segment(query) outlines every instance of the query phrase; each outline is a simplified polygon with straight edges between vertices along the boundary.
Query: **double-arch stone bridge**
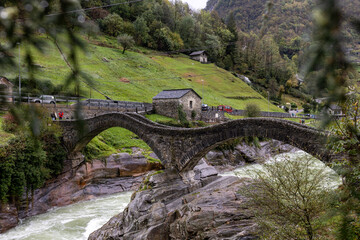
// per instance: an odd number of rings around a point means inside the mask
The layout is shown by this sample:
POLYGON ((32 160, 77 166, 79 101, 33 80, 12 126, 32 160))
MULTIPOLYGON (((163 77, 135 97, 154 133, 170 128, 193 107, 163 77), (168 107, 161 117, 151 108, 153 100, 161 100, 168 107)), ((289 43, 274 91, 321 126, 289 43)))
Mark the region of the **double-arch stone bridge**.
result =
POLYGON ((68 120, 58 122, 63 129, 63 141, 70 157, 74 156, 78 153, 97 135, 108 128, 115 127, 122 127, 134 133, 147 144, 155 153, 166 168, 175 168, 179 171, 184 171, 193 168, 202 157, 214 147, 227 141, 235 138, 247 136, 255 136, 275 139, 294 146, 316 157, 325 162, 329 161, 332 157, 331 153, 325 149, 325 144, 327 137, 327 133, 318 130, 304 125, 289 121, 277 119, 263 118, 250 118, 235 120, 207 127, 187 129, 188 128, 178 128, 161 125, 153 122, 138 114, 132 113, 110 113, 87 119, 82 121, 83 131, 78 131, 77 126, 80 124, 76 121, 68 120))

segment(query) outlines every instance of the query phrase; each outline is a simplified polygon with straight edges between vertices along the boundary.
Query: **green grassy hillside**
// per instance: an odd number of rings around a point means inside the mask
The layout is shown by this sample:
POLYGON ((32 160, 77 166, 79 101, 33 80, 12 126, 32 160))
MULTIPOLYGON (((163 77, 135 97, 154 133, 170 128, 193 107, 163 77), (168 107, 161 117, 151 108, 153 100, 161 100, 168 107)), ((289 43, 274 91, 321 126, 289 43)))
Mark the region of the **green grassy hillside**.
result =
MULTIPOLYGON (((223 104, 230 105, 234 108, 240 109, 244 109, 247 103, 252 102, 258 104, 261 110, 268 111, 268 105, 267 100, 238 78, 234 77, 231 73, 217 67, 213 64, 201 64, 190 59, 185 55, 166 56, 159 52, 150 51, 145 49, 137 49, 137 51, 127 51, 124 55, 114 39, 107 39, 100 37, 97 41, 98 45, 89 42, 86 53, 80 53, 80 63, 81 69, 91 77, 95 88, 99 90, 115 100, 121 100, 147 102, 151 102, 153 97, 162 90, 167 89, 192 88, 200 94, 204 99, 204 103, 215 106, 223 104), (111 47, 98 46, 100 45, 111 45, 111 47)), ((48 42, 43 55, 33 50, 35 64, 40 66, 37 71, 36 78, 43 80, 50 80, 55 84, 59 84, 64 83, 69 74, 69 68, 60 55, 58 50, 52 42, 48 42)), ((98 93, 91 90, 84 84, 82 85, 83 96, 95 98, 105 98, 98 93)), ((0 69, 0 74, 9 78, 16 78, 18 71, 17 69, 0 69)), ((275 106, 270 105, 270 111, 282 111, 275 106)), ((22 68, 22 75, 26 78, 26 71, 22 68)), ((64 52, 66 52, 66 46, 62 46, 64 52)), ((22 46, 23 53, 25 46, 22 46)))

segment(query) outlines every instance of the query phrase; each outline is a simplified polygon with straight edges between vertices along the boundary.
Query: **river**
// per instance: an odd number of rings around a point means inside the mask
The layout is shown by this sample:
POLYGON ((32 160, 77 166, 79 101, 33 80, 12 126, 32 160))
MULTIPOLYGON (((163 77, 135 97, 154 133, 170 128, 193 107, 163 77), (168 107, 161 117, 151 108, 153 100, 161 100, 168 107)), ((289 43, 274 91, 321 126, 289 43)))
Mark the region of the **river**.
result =
POLYGON ((94 231, 102 226, 113 216, 123 211, 130 201, 130 199, 132 192, 126 192, 104 197, 93 200, 78 203, 68 206, 59 208, 55 208, 43 214, 26 219, 23 223, 3 234, 0 234, 0 240, 85 240, 94 231))
MULTIPOLYGON (((309 156, 310 160, 310 168, 316 170, 323 169, 326 177, 322 183, 326 188, 333 189, 337 188, 342 182, 341 178, 335 171, 328 167, 322 162, 303 151, 296 151, 298 152, 280 154, 274 157, 267 160, 266 163, 270 164, 276 161, 281 161, 285 159, 296 160, 300 160, 309 156)), ((254 171, 264 171, 264 168, 262 164, 254 164, 252 165, 246 165, 243 167, 238 168, 233 171, 222 174, 220 176, 236 176, 240 178, 247 177, 254 177, 254 171)))
MULTIPOLYGON (((0 240, 76 240, 87 239, 90 234, 104 224, 113 216, 123 211, 130 201, 132 192, 126 192, 75 204, 65 207, 55 208, 43 214, 27 219, 21 224, 15 228, 10 230, 4 234, 0 234, 0 240)), ((232 172, 226 173, 221 175, 235 175, 239 177, 248 177, 250 169, 261 169, 260 163, 239 168, 232 172)), ((332 169, 327 168, 328 176, 327 184, 331 187, 335 187, 342 183, 339 177, 332 169)), ((304 156, 306 153, 299 151, 295 153, 285 154, 278 155, 276 158, 268 160, 269 161, 280 160, 285 157, 290 156, 304 156)), ((317 159, 313 159, 312 168, 322 168, 326 166, 317 159)))

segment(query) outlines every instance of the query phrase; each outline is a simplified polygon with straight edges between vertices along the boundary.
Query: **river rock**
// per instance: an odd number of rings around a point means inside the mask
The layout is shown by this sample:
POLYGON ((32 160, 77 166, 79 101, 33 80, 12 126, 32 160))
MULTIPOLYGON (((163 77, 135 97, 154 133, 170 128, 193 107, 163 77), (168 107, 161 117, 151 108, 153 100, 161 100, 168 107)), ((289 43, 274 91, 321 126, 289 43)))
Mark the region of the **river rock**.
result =
POLYGON ((90 240, 101 239, 147 239, 151 240, 182 239, 256 239, 256 225, 251 214, 243 204, 246 199, 237 193, 238 189, 248 183, 246 179, 229 176, 225 177, 218 176, 216 170, 204 161, 200 161, 198 165, 192 170, 179 175, 176 171, 166 170, 162 173, 150 173, 138 191, 134 193, 128 206, 124 211, 111 219, 100 229, 92 233, 89 238, 90 240))
POLYGON ((16 226, 19 220, 18 217, 18 213, 16 208, 14 205, 4 204, 0 204, 0 233, 4 232, 8 230, 14 226, 16 226))
POLYGON ((216 168, 216 170, 222 173, 227 171, 231 171, 237 167, 242 166, 246 164, 257 163, 263 163, 267 159, 271 158, 281 153, 294 152, 300 150, 295 147, 281 142, 276 140, 269 141, 264 141, 259 143, 260 146, 250 145, 243 143, 236 146, 234 151, 227 150, 221 151, 210 151, 205 157, 209 164, 210 164, 216 168))

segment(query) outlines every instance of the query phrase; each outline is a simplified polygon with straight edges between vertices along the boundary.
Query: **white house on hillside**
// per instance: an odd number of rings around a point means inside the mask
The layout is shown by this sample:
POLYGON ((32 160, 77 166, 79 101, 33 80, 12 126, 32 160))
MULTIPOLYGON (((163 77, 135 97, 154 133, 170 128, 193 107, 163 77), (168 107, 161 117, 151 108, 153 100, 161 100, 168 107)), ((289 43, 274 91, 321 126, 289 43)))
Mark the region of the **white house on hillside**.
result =
POLYGON ((208 62, 208 58, 206 52, 207 51, 196 51, 198 52, 194 52, 190 54, 191 59, 198 61, 202 63, 206 63, 208 62))
POLYGON ((331 104, 328 109, 328 112, 330 115, 337 116, 344 114, 342 112, 342 108, 339 106, 335 104, 331 104))

